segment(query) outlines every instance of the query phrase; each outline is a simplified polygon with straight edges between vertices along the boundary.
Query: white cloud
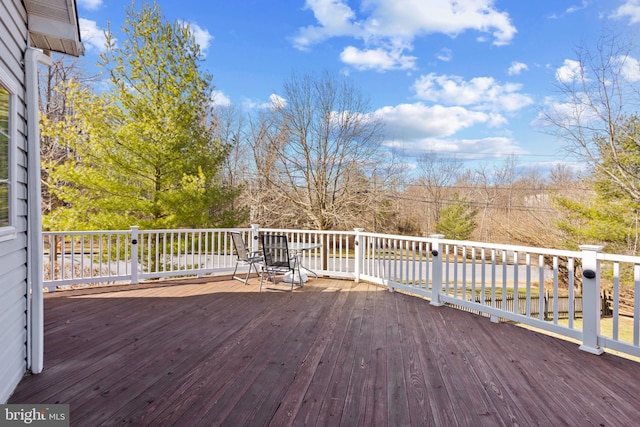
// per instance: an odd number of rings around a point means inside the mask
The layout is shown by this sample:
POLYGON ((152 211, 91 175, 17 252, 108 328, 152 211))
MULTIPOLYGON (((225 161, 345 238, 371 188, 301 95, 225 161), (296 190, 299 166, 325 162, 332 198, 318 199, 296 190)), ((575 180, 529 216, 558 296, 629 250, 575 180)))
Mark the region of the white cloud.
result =
POLYGON ((269 96, 269 101, 265 102, 255 101, 257 100, 245 99, 243 102, 243 107, 248 110, 265 109, 273 109, 286 106, 287 104, 287 100, 274 93, 269 96))
POLYGON ((496 119, 491 114, 473 111, 459 106, 446 107, 441 105, 429 106, 422 103, 414 103, 412 104, 402 104, 395 106, 389 106, 376 110, 373 114, 383 121, 389 135, 399 135, 410 140, 421 140, 426 138, 443 137, 450 136, 462 130, 477 124, 491 124, 496 119))
POLYGON ((447 48, 442 48, 438 54, 436 54, 436 58, 444 62, 448 62, 452 60, 453 58, 453 54, 451 50, 447 48))
POLYGON ((384 143, 385 146, 402 152, 407 155, 418 155, 422 153, 433 152, 444 155, 466 160, 477 160, 491 158, 499 158, 514 155, 526 154, 526 151, 517 145, 511 138, 499 136, 474 139, 454 139, 428 138, 412 140, 389 140, 384 143))
POLYGON ((360 50, 352 46, 348 46, 341 53, 340 58, 344 63, 350 65, 359 70, 366 70, 371 69, 381 71, 396 69, 414 69, 417 57, 402 55, 401 51, 389 51, 382 48, 360 50))
POLYGON ((590 101, 585 98, 585 94, 581 93, 576 93, 576 99, 563 101, 552 97, 545 99, 543 109, 531 123, 531 126, 535 128, 541 128, 557 127, 557 125, 549 121, 549 116, 556 122, 568 128, 576 126, 580 123, 584 125, 597 122, 601 119, 593 109, 588 107, 590 101))
POLYGON ((229 97, 225 95, 222 91, 214 90, 213 92, 213 96, 212 103, 217 106, 229 106, 231 105, 231 101, 229 97))
POLYGON ((582 0, 581 4, 579 5, 573 5, 566 9, 566 13, 571 14, 569 13, 574 13, 580 10, 586 9, 589 4, 587 0, 582 0))
POLYGON ((556 78, 559 82, 564 83, 569 83, 575 80, 580 77, 581 73, 581 66, 579 62, 574 60, 565 59, 563 65, 556 70, 556 78))
POLYGON ((433 33, 442 33, 453 37, 465 31, 475 31, 489 36, 477 38, 481 40, 492 40, 494 45, 508 44, 516 33, 516 29, 512 24, 508 14, 497 10, 494 6, 494 0, 453 1, 447 0, 363 0, 359 11, 364 16, 358 16, 344 0, 306 0, 305 7, 314 13, 317 24, 301 28, 292 39, 294 46, 301 50, 306 50, 316 44, 333 37, 350 37, 363 42, 363 48, 351 47, 349 51, 343 53, 343 58, 364 69, 372 67, 362 65, 375 62, 377 70, 386 65, 392 69, 400 68, 398 59, 407 60, 413 58, 404 55, 403 51, 412 49, 414 38, 433 33), (397 61, 387 61, 393 57, 397 61), (371 58, 373 53, 378 58, 371 58))
POLYGON ((285 99, 280 96, 276 94, 271 94, 269 98, 269 103, 265 105, 266 107, 271 108, 281 108, 286 106, 287 102, 285 99))
POLYGON ((384 143, 388 147, 400 150, 409 155, 429 151, 452 154, 459 158, 472 159, 492 158, 526 153, 511 137, 505 136, 507 120, 501 112, 513 112, 532 104, 533 100, 527 95, 520 93, 521 85, 510 83, 500 83, 489 77, 479 77, 466 81, 459 76, 438 75, 432 73, 418 78, 414 85, 417 97, 434 105, 422 102, 380 108, 373 114, 383 122, 388 136, 384 143), (467 137, 470 133, 483 135, 477 138, 467 137), (499 135, 489 135, 496 127, 499 135))
POLYGON ((305 4, 305 9, 310 9, 313 13, 319 25, 300 28, 297 36, 293 38, 293 43, 295 47, 301 50, 306 50, 310 46, 335 36, 354 35, 355 31, 352 19, 355 18, 355 14, 348 5, 344 4, 341 0, 307 0, 305 4))
POLYGON ((410 41, 418 35, 433 33, 442 33, 453 36, 469 30, 492 35, 494 39, 493 43, 499 45, 508 43, 516 33, 516 29, 511 23, 507 13, 497 11, 493 6, 494 0, 480 0, 468 1, 432 0, 428 1, 412 0, 371 0, 366 3, 371 14, 363 23, 363 28, 371 34, 410 41))
POLYGON ((254 100, 247 98, 246 98, 242 101, 242 105, 244 109, 249 110, 253 110, 257 108, 260 108, 260 104, 254 100))
POLYGON ((617 18, 628 18, 631 24, 635 24, 640 22, 640 0, 626 0, 612 15, 612 17, 617 18))
POLYGON ((419 99, 453 105, 472 106, 477 109, 486 110, 491 110, 495 112, 505 111, 510 112, 518 110, 532 104, 533 100, 528 96, 519 92, 521 85, 512 83, 500 84, 490 77, 476 77, 466 82, 460 76, 438 75, 431 73, 422 76, 417 79, 413 87, 419 99))
POLYGON ((188 23, 190 30, 194 37, 196 42, 199 46, 202 53, 204 55, 214 37, 210 34, 208 30, 202 28, 197 24, 192 22, 188 23))
POLYGON ((95 21, 79 18, 79 22, 81 39, 88 51, 104 51, 106 47, 106 38, 103 29, 99 28, 98 27, 95 21))
POLYGON ((102 0, 78 0, 77 2, 78 6, 84 9, 91 10, 95 10, 99 9, 102 5, 102 0))
MULTIPOLYGON (((640 81, 640 61, 634 57, 628 56, 619 56, 621 57, 610 58, 612 66, 618 67, 613 72, 629 82, 634 83, 640 81)), ((556 70, 556 79, 562 83, 569 83, 582 78, 588 81, 590 78, 586 71, 582 69, 580 61, 565 59, 563 65, 556 70)))
POLYGON ((640 61, 630 56, 617 58, 621 65, 621 74, 623 78, 630 82, 636 82, 640 81, 640 61))
POLYGON ((511 65, 508 70, 508 74, 511 75, 517 75, 524 71, 528 70, 528 66, 524 63, 516 61, 513 61, 511 65))

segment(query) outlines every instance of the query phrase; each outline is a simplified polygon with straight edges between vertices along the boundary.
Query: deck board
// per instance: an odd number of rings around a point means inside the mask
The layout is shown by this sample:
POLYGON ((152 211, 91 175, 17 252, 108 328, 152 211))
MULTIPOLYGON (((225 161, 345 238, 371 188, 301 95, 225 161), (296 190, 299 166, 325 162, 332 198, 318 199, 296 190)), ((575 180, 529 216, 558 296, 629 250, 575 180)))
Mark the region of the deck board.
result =
POLYGON ((347 400, 349 386, 353 387, 351 380, 358 350, 362 345, 366 345, 366 341, 359 340, 359 334, 362 323, 362 316, 366 301, 366 298, 358 298, 349 306, 348 315, 342 323, 344 331, 339 342, 339 347, 335 352, 335 357, 329 359, 332 369, 329 385, 326 390, 326 394, 321 406, 317 423, 323 425, 338 425, 343 415, 344 407, 347 400))
POLYGON ((373 336, 375 317, 375 301, 373 297, 369 296, 360 299, 363 303, 358 311, 361 317, 353 336, 354 344, 353 361, 349 369, 345 369, 348 373, 348 382, 346 392, 344 396, 341 420, 341 424, 346 425, 363 425, 364 421, 363 416, 366 406, 368 393, 367 377, 371 375, 370 371, 371 363, 371 352, 374 338, 373 336))
POLYGON ((361 415, 364 419, 363 425, 367 426, 378 425, 387 425, 387 418, 388 408, 385 389, 387 380, 386 373, 386 340, 387 306, 392 302, 387 291, 380 292, 372 292, 374 304, 374 318, 369 369, 365 382, 365 387, 366 404, 364 411, 361 415))
POLYGON ((330 333, 326 338, 327 342, 322 353, 319 358, 312 376, 312 380, 304 394, 304 398, 301 406, 298 412, 299 419, 306 424, 310 423, 315 424, 317 420, 331 416, 326 411, 322 413, 322 407, 331 403, 324 401, 332 399, 329 389, 332 383, 336 381, 334 374, 336 368, 336 362, 344 339, 346 327, 344 327, 352 313, 357 296, 354 292, 338 292, 342 294, 338 301, 340 308, 334 314, 336 321, 331 324, 330 333))
POLYGON ((256 278, 247 286, 227 278, 200 278, 118 287, 57 292, 45 297, 45 369, 42 374, 24 377, 8 403, 69 403, 72 425, 89 426, 117 424, 148 425, 224 425, 241 426, 332 425, 356 426, 383 425, 465 426, 526 425, 634 425, 640 417, 640 363, 608 354, 597 356, 578 350, 579 345, 508 324, 495 324, 482 317, 448 307, 433 307, 425 300, 364 283, 318 278, 292 293, 259 291, 256 278))
POLYGON ((404 322, 411 327, 406 328, 406 355, 405 371, 411 381, 411 387, 409 391, 409 403, 411 407, 411 415, 412 425, 433 425, 437 426, 454 425, 453 410, 448 393, 442 391, 443 380, 438 365, 438 359, 433 347, 427 340, 430 335, 434 339, 433 334, 427 335, 419 313, 425 302, 415 298, 406 301, 405 318, 404 322))

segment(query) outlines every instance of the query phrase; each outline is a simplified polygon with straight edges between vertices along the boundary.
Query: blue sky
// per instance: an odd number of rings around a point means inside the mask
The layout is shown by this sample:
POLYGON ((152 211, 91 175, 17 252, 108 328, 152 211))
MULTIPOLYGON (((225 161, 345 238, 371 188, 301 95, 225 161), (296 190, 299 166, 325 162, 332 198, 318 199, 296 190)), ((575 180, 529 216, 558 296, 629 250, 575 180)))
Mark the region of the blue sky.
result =
MULTIPOLYGON (((303 0, 159 1, 165 19, 189 22, 206 56, 204 68, 212 74, 218 103, 236 105, 248 111, 263 108, 292 74, 328 71, 333 74, 349 76, 370 100, 372 109, 386 124, 385 144, 411 159, 423 152, 434 152, 471 162, 490 164, 515 153, 521 166, 538 165, 544 169, 559 161, 571 162, 558 140, 543 131, 537 119, 542 109, 557 101, 557 77, 571 72, 577 46, 583 43, 592 45, 605 27, 629 35, 637 35, 640 27, 640 0, 360 0, 303 0)), ((81 34, 86 50, 84 61, 93 65, 103 45, 103 31, 109 22, 117 37, 130 1, 78 0, 81 34)))

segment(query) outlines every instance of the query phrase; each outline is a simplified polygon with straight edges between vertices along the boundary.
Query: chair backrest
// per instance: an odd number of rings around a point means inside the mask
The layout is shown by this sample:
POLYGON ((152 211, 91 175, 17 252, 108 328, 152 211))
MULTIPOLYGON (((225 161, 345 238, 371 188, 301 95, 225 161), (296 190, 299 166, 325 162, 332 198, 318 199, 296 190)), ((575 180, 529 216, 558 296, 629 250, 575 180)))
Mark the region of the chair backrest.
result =
POLYGON ((240 232, 230 232, 238 260, 247 261, 249 257, 249 251, 244 241, 240 232))
POLYGON ((261 235, 261 239, 264 257, 264 263, 266 267, 291 269, 290 260, 288 249, 288 241, 286 235, 266 235, 261 235))

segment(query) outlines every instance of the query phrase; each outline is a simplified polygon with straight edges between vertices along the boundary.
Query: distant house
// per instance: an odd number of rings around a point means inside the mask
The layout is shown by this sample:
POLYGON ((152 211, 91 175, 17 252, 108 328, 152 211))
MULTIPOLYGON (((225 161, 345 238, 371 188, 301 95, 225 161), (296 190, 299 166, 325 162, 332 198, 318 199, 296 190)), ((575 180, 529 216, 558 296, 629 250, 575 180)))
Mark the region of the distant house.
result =
POLYGON ((40 64, 50 65, 49 51, 78 56, 84 53, 81 41, 75 0, 0 0, 0 403, 5 403, 26 371, 37 373, 43 370, 43 314, 41 232, 40 158, 39 149, 37 70, 40 64))

